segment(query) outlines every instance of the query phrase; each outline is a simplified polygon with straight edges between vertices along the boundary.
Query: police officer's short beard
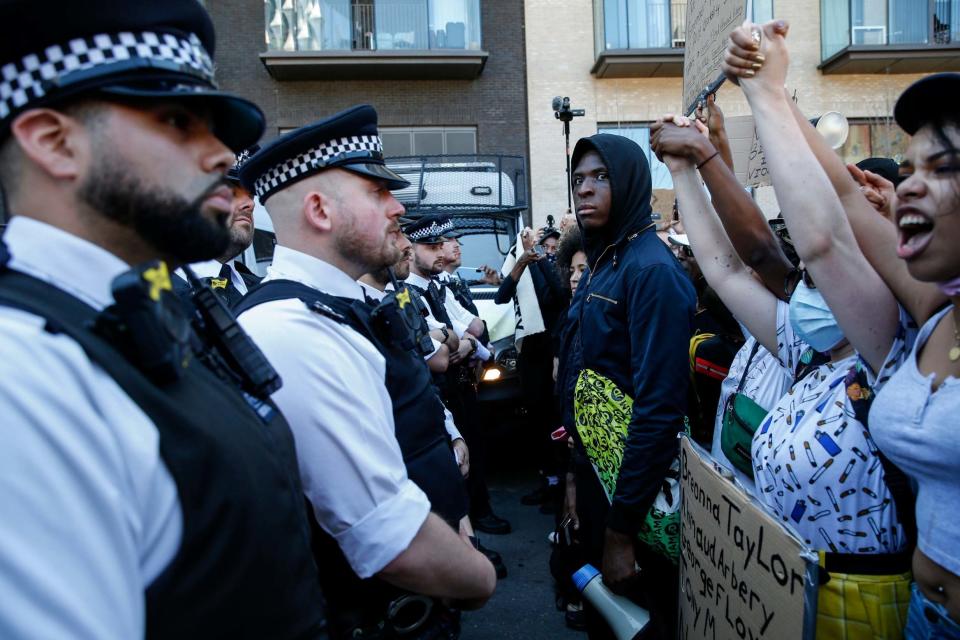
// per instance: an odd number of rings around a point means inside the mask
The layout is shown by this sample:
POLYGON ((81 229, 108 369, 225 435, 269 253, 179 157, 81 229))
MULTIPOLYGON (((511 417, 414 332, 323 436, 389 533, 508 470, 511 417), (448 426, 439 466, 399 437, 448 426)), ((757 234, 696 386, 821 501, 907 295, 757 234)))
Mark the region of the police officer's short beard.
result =
POLYGON ((146 243, 157 251, 158 257, 182 263, 189 263, 218 258, 227 250, 230 242, 230 232, 226 225, 228 214, 224 212, 212 220, 202 214, 201 207, 212 191, 227 183, 219 180, 191 202, 172 190, 146 186, 131 172, 125 169, 117 159, 101 156, 86 181, 80 187, 77 196, 92 209, 113 221, 130 228, 146 243))
POLYGON ((228 246, 224 253, 220 256, 221 261, 226 262, 236 257, 242 253, 252 244, 254 233, 253 229, 248 230, 238 225, 231 225, 229 228, 229 239, 228 246))
POLYGON ((385 267, 370 272, 370 276, 374 281, 383 286, 386 286, 390 281, 389 267, 385 267))

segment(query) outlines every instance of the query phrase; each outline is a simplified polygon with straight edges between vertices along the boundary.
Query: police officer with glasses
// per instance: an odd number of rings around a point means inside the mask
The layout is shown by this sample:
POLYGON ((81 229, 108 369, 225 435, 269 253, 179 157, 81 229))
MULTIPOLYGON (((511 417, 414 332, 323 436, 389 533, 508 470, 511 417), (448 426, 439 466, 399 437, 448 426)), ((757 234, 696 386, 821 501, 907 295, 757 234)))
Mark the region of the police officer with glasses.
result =
POLYGON ((14 0, 0 6, 0 177, 12 216, 0 255, 0 398, 4 441, 0 451, 0 636, 4 638, 313 638, 321 636, 320 599, 291 433, 268 396, 280 380, 212 294, 197 297, 204 310, 193 325, 170 292, 170 269, 219 256, 226 250, 232 193, 223 178, 237 151, 255 142, 265 128, 263 114, 252 102, 218 91, 213 78, 214 27, 196 0, 142 2, 111 0, 30 2, 14 0))

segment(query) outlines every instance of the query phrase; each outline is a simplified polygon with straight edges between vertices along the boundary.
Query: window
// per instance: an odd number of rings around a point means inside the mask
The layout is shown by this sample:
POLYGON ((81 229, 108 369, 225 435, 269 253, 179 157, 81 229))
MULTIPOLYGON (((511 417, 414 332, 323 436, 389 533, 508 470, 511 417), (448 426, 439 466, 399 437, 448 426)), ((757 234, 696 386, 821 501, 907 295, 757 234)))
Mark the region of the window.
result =
POLYGON ((902 160, 908 144, 908 136, 897 126, 892 117, 867 120, 855 120, 850 122, 848 139, 838 151, 845 163, 856 163, 866 158, 873 157, 882 157, 894 159, 898 163, 902 160))
POLYGON ((265 36, 268 49, 278 51, 373 50, 415 50, 442 49, 479 50, 481 45, 479 0, 367 0, 363 3, 352 0, 265 0, 265 36))
POLYGON ((946 45, 960 41, 960 0, 821 0, 822 59, 827 59, 849 46, 876 46, 912 44, 917 45, 946 45))
POLYGON ((602 6, 599 12, 603 20, 602 40, 598 40, 600 50, 627 49, 665 48, 683 46, 685 35, 683 27, 685 16, 686 2, 675 2, 671 3, 667 0, 595 0, 602 6), (671 28, 673 23, 677 25, 676 29, 671 28))
POLYGON ((476 129, 472 127, 380 127, 380 133, 386 157, 392 157, 416 155, 442 155, 475 154, 477 149, 476 136, 476 129))
MULTIPOLYGON (((595 18, 597 30, 597 45, 599 50, 664 48, 684 48, 686 32, 686 0, 602 0, 595 0, 595 18)), ((773 0, 753 0, 753 21, 764 22, 773 19, 773 0)))
POLYGON ((652 188, 657 189, 673 189, 672 177, 666 165, 659 160, 650 148, 650 130, 649 125, 643 124, 600 124, 598 128, 598 133, 605 133, 619 135, 629 138, 639 145, 647 158, 651 170, 652 188))

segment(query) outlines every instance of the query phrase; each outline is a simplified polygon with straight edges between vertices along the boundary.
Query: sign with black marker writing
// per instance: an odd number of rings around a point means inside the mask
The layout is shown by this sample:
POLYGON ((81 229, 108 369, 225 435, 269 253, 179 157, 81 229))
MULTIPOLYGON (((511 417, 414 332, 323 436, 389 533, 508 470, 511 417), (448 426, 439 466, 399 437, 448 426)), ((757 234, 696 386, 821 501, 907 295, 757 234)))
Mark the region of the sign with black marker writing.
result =
POLYGON ((742 185, 756 187, 772 184, 764 153, 758 139, 752 116, 735 116, 726 118, 725 124, 734 164, 735 174, 742 185))
POLYGON ((700 451, 685 437, 681 449, 681 492, 680 623, 680 640, 705 639, 709 640, 806 639, 813 637, 816 599, 815 556, 740 488, 718 472, 709 456, 700 451))
POLYGON ((715 80, 719 74, 725 48, 730 32, 743 23, 746 13, 746 0, 688 0, 686 7, 686 32, 683 79, 683 99, 682 108, 686 110, 703 90, 715 80))

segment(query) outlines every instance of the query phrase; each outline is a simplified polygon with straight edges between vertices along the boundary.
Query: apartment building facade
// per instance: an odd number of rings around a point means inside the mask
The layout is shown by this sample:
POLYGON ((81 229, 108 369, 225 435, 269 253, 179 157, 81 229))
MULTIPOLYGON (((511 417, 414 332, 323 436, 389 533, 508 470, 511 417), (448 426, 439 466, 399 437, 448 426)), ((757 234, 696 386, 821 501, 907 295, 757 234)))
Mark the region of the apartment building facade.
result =
MULTIPOLYGON (((684 0, 525 0, 532 210, 535 222, 541 223, 548 214, 559 215, 567 206, 563 135, 550 105, 554 96, 569 96, 573 107, 586 109, 586 115, 571 122, 571 140, 602 131, 619 133, 638 141, 650 158, 655 189, 673 189, 668 170, 649 152, 649 124, 662 114, 681 111, 683 58, 686 33, 684 0)), ((752 17, 759 22, 775 17, 790 20, 791 66, 787 84, 805 113, 814 116, 832 110, 844 114, 850 121, 850 135, 840 152, 849 162, 876 155, 896 158, 907 142, 891 119, 893 105, 904 88, 925 73, 960 69, 960 0, 752 0, 752 17)), ((727 115, 743 115, 750 112, 740 90, 728 83, 718 92, 718 101, 727 115)))
POLYGON ((386 155, 485 153, 525 156, 528 150, 524 53, 523 4, 517 0, 242 0, 206 0, 217 31, 217 78, 222 87, 256 101, 264 109, 268 124, 265 140, 358 103, 371 103, 378 111, 386 155))

